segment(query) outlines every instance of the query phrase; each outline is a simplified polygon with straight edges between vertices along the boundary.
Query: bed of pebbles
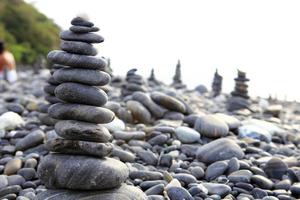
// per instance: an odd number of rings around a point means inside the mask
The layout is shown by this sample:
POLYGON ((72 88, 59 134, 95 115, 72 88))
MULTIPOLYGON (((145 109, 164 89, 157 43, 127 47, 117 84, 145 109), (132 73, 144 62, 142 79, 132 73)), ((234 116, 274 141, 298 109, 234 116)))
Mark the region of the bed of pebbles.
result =
MULTIPOLYGON (((157 81, 153 85, 153 77, 149 80, 136 74, 136 70, 130 70, 125 77, 119 77, 117 82, 104 86, 111 79, 103 72, 92 73, 91 78, 84 80, 87 86, 80 89, 79 97, 75 95, 78 88, 81 73, 72 74, 72 68, 67 68, 64 76, 53 71, 53 80, 50 84, 56 86, 54 94, 50 89, 49 82, 50 72, 45 70, 34 76, 31 72, 21 72, 19 81, 13 84, 0 83, 0 192, 0 199, 16 199, 21 200, 44 199, 59 195, 59 199, 85 199, 188 200, 211 200, 226 199, 251 200, 255 199, 272 200, 288 200, 300 198, 300 133, 300 115, 299 104, 295 102, 284 102, 259 98, 250 98, 248 108, 230 112, 226 110, 228 101, 231 97, 225 94, 214 97, 209 93, 201 94, 195 90, 173 88, 157 81), (46 116, 45 107, 49 106, 49 98, 45 99, 44 85, 48 88, 47 93, 73 105, 69 109, 80 109, 71 115, 65 114, 46 116), (79 107, 73 106, 78 103, 92 107, 86 116, 79 107), (65 86, 74 95, 66 96, 62 85, 66 82, 77 82, 65 86), (107 81, 96 84, 98 75, 105 76, 107 81), (67 188, 59 193, 52 188, 67 188), (106 117, 97 114, 104 113, 106 117), (96 90, 90 91, 91 87, 96 90)), ((94 27, 78 29, 75 25, 70 31, 98 31, 94 27)), ((68 37, 77 38, 69 32, 64 37, 68 37)), ((91 48, 87 55, 94 55, 91 48)), ((65 112, 61 108, 54 112, 65 112)), ((72 52, 81 54, 85 52, 72 52)))

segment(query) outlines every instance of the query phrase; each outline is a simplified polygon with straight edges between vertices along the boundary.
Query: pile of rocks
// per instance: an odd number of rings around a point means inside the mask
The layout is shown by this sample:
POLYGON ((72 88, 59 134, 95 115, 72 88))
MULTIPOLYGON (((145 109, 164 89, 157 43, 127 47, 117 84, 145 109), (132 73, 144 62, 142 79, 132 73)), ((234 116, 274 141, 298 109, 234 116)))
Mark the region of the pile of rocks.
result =
POLYGON ((212 84, 212 93, 213 97, 216 97, 220 95, 222 90, 222 84, 223 78, 220 74, 219 76, 218 70, 216 70, 214 76, 214 78, 212 84))
POLYGON ((117 160, 107 157, 112 153, 113 145, 109 142, 113 139, 109 132, 104 126, 100 125, 111 122, 114 118, 114 113, 107 109, 101 107, 106 103, 108 98, 105 92, 98 87, 109 83, 110 77, 107 73, 103 72, 106 64, 103 59, 93 57, 98 52, 90 43, 100 43, 104 41, 102 37, 90 32, 95 32, 99 30, 94 24, 79 17, 75 17, 71 22, 73 26, 67 31, 63 31, 60 36, 62 40, 61 47, 62 51, 53 51, 48 54, 48 58, 52 63, 64 65, 64 67, 54 72, 53 77, 60 84, 55 87, 54 94, 63 103, 57 103, 49 107, 48 112, 51 117, 59 120, 55 125, 55 130, 59 137, 47 140, 46 146, 52 153, 44 157, 38 168, 38 175, 47 188, 54 189, 82 190, 82 192, 74 191, 49 190, 38 195, 37 199, 106 199, 120 198, 129 199, 145 199, 143 193, 137 189, 126 185, 121 185, 128 178, 128 169, 125 164, 117 160))
POLYGON ((133 92, 138 91, 146 92, 147 91, 146 84, 142 76, 137 74, 136 73, 137 69, 134 68, 134 69, 129 70, 126 75, 126 82, 123 84, 122 93, 123 96, 131 95, 133 92))
POLYGON ((233 92, 231 92, 231 99, 230 97, 228 101, 228 105, 227 109, 230 111, 238 110, 241 109, 245 108, 249 108, 250 104, 248 93, 248 85, 245 83, 249 81, 248 77, 247 79, 246 77, 246 73, 239 70, 238 71, 238 77, 234 79, 235 81, 235 87, 233 92))

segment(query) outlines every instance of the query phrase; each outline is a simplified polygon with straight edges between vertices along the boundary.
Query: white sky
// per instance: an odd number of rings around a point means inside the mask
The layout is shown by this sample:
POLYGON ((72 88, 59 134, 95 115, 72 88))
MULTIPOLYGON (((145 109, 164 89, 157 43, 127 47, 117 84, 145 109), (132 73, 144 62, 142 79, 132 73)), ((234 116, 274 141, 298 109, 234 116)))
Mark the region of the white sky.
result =
POLYGON ((217 67, 223 78, 223 91, 228 92, 232 91, 234 84, 233 79, 236 75, 236 69, 239 68, 246 71, 250 81, 249 93, 253 96, 257 95, 266 97, 270 94, 283 98, 285 94, 289 100, 300 99, 300 92, 299 88, 300 80, 300 0, 176 0, 25 0, 33 3, 40 11, 52 19, 64 29, 68 29, 70 20, 79 13, 86 13, 95 24, 100 27, 100 34, 105 37, 105 42, 99 45, 99 55, 111 58, 114 74, 125 75, 126 71, 133 67, 138 68, 139 73, 148 77, 150 70, 154 67, 157 77, 165 82, 170 83, 175 70, 177 59, 181 59, 183 80, 191 89, 199 84, 204 84, 210 89, 214 71, 217 67))

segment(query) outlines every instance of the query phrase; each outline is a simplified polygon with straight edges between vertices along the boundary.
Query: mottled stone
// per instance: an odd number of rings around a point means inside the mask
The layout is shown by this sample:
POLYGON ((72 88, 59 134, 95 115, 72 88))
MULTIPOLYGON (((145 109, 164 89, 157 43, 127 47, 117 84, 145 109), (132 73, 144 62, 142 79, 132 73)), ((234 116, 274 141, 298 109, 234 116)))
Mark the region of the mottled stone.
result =
POLYGON ((114 188, 120 186, 122 182, 126 180, 129 174, 127 166, 121 162, 117 160, 109 158, 100 159, 92 157, 82 156, 76 156, 60 154, 50 154, 44 157, 38 168, 38 173, 39 177, 44 184, 48 188, 59 188, 89 190, 100 190, 114 188))
POLYGON ((126 103, 127 107, 131 112, 133 116, 133 118, 139 122, 143 123, 148 124, 151 122, 151 115, 149 111, 140 103, 139 102, 130 100, 126 103))
POLYGON ((221 138, 216 140, 215 140, 200 147, 197 152, 197 156, 198 160, 207 163, 211 163, 216 161, 230 159, 233 157, 240 159, 244 157, 244 153, 242 150, 233 140, 225 138, 221 138))
POLYGON ((111 111, 105 108, 78 104, 72 104, 59 103, 52 105, 48 110, 50 116, 57 119, 70 120, 76 120, 94 123, 100 124, 103 123, 107 123, 111 122, 114 118, 114 113, 111 111))
POLYGON ((16 143, 16 148, 17 152, 19 150, 23 151, 32 147, 37 146, 37 145, 42 143, 44 139, 45 135, 42 130, 37 130, 30 133, 16 143))
POLYGON ((72 26, 68 29, 71 31, 75 33, 83 33, 96 32, 100 30, 98 27, 94 27, 78 26, 72 26))
POLYGON ((211 138, 216 138, 223 137, 227 135, 229 131, 229 129, 226 123, 225 122, 220 120, 212 115, 207 115, 197 119, 195 123, 194 129, 201 133, 204 136, 211 138))
POLYGON ((63 51, 55 50, 49 53, 47 57, 49 61, 50 61, 57 64, 64 65, 72 67, 83 68, 92 69, 105 70, 106 62, 104 59, 90 56, 74 54, 71 54, 63 51))
POLYGON ((108 142, 112 140, 112 137, 108 130, 104 126, 97 124, 84 122, 73 120, 60 120, 62 121, 58 121, 55 125, 55 130, 58 135, 66 139, 73 140, 93 141, 96 142, 108 142))
POLYGON ((96 156, 102 158, 102 157, 110 155, 112 153, 113 147, 111 143, 99 143, 86 141, 70 140, 69 140, 58 138, 55 139, 47 140, 46 147, 49 151, 63 153, 68 154, 83 155, 87 155, 96 156))
POLYGON ((56 87, 55 92, 55 96, 62 100, 66 102, 73 103, 74 103, 97 106, 102 106, 107 102, 108 98, 107 94, 101 89, 98 88, 77 83, 63 83, 56 87))
POLYGON ((179 112, 184 113, 186 112, 186 108, 184 104, 175 98, 159 92, 153 92, 151 95, 152 100, 156 103, 170 110, 176 111, 179 112))
POLYGON ((66 82, 70 82, 81 83, 87 85, 99 86, 103 86, 109 83, 111 79, 109 75, 105 72, 104 72, 97 70, 88 69, 74 68, 65 68, 57 70, 56 70, 53 75, 53 76, 57 81, 61 83, 66 82))
POLYGON ((60 38, 63 40, 72 41, 77 41, 89 43, 100 43, 104 41, 104 38, 101 36, 97 34, 91 33, 86 33, 78 34, 68 30, 64 31, 63 30, 60 34, 60 38))
POLYGON ((48 190, 44 192, 38 194, 36 200, 46 200, 44 199, 51 200, 75 200, 73 199, 80 200, 147 200, 146 196, 141 190, 136 187, 123 184, 121 185, 123 186, 109 190, 93 191, 82 191, 60 190, 48 190))
POLYGON ((73 41, 62 41, 60 47, 62 50, 67 52, 70 53, 78 54, 83 55, 88 55, 93 56, 97 55, 97 51, 91 44, 83 42, 73 41))
POLYGON ((10 160, 6 163, 4 170, 4 174, 6 175, 9 175, 16 174, 18 170, 22 167, 22 162, 20 158, 14 158, 10 160))

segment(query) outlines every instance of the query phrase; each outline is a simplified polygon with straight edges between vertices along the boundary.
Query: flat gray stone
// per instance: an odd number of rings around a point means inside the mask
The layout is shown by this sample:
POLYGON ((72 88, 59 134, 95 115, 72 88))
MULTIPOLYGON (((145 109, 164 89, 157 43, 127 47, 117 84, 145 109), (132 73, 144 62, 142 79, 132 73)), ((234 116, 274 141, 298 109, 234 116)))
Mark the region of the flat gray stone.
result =
POLYGON ((127 166, 123 163, 117 160, 111 158, 107 158, 101 159, 93 157, 85 156, 75 156, 63 154, 50 154, 42 159, 42 161, 38 167, 38 173, 39 177, 48 189, 57 188, 79 190, 98 190, 109 189, 114 188, 119 186, 128 178, 129 172, 127 166))
POLYGON ((97 51, 91 44, 83 42, 73 41, 62 41, 60 47, 63 51, 65 51, 69 53, 79 54, 84 55, 88 55, 93 56, 97 55, 97 51))
POLYGON ((75 33, 83 33, 96 32, 100 30, 98 27, 92 27, 82 26, 76 25, 78 26, 72 26, 68 29, 71 31, 75 33))
POLYGON ((55 139, 48 140, 45 145, 48 150, 54 152, 69 154, 82 155, 87 155, 96 156, 102 158, 111 154, 112 153, 113 147, 111 143, 101 143, 85 141, 73 140, 68 140, 59 138, 55 138, 55 139))
POLYGON ((57 103, 49 107, 48 112, 50 116, 56 119, 69 120, 75 120, 94 123, 99 124, 105 124, 110 122, 113 121, 114 117, 114 113, 111 111, 105 108, 92 106, 77 104, 76 104, 57 103))
POLYGON ((196 155, 199 161, 206 163, 212 163, 216 161, 230 159, 234 157, 240 159, 244 157, 244 153, 242 150, 233 140, 225 138, 220 138, 204 145, 199 148, 198 147, 197 155, 196 155))
POLYGON ((80 34, 72 32, 73 31, 65 30, 67 31, 63 31, 60 33, 60 37, 62 40, 73 41, 79 41, 89 43, 100 43, 104 41, 104 38, 102 36, 92 33, 84 33, 80 34))
POLYGON ((53 50, 55 51, 51 51, 47 56, 48 60, 53 63, 63 65, 72 67, 85 68, 92 69, 96 69, 104 71, 105 70, 106 62, 104 59, 90 56, 74 54, 71 54, 63 51, 57 50, 53 50))
POLYGON ((45 135, 42 130, 37 130, 30 133, 16 143, 16 150, 19 151, 17 150, 23 151, 30 148, 38 145, 42 143, 44 143, 43 142, 45 135))
POLYGON ((123 184, 122 185, 122 186, 118 188, 110 189, 112 190, 92 191, 82 191, 60 190, 48 190, 44 192, 39 193, 36 198, 36 200, 75 200, 73 199, 80 200, 147 200, 146 196, 141 190, 136 187, 123 184))
POLYGON ((75 140, 91 141, 98 142, 108 142, 112 140, 112 136, 109 132, 105 127, 98 124, 84 122, 73 120, 60 120, 62 121, 58 121, 55 125, 55 130, 58 135, 66 139, 75 140))
POLYGON ((72 68, 65 68, 57 70, 56 70, 53 75, 53 76, 57 81, 61 83, 66 82, 70 82, 81 83, 86 85, 103 86, 109 83, 111 79, 110 75, 105 72, 97 70, 90 69, 72 68))
POLYGON ((108 97, 106 93, 103 90, 96 87, 84 85, 83 84, 75 83, 67 82, 69 83, 63 83, 57 86, 55 90, 55 96, 60 99, 66 102, 73 103, 83 104, 85 105, 102 106, 108 101, 108 97))

